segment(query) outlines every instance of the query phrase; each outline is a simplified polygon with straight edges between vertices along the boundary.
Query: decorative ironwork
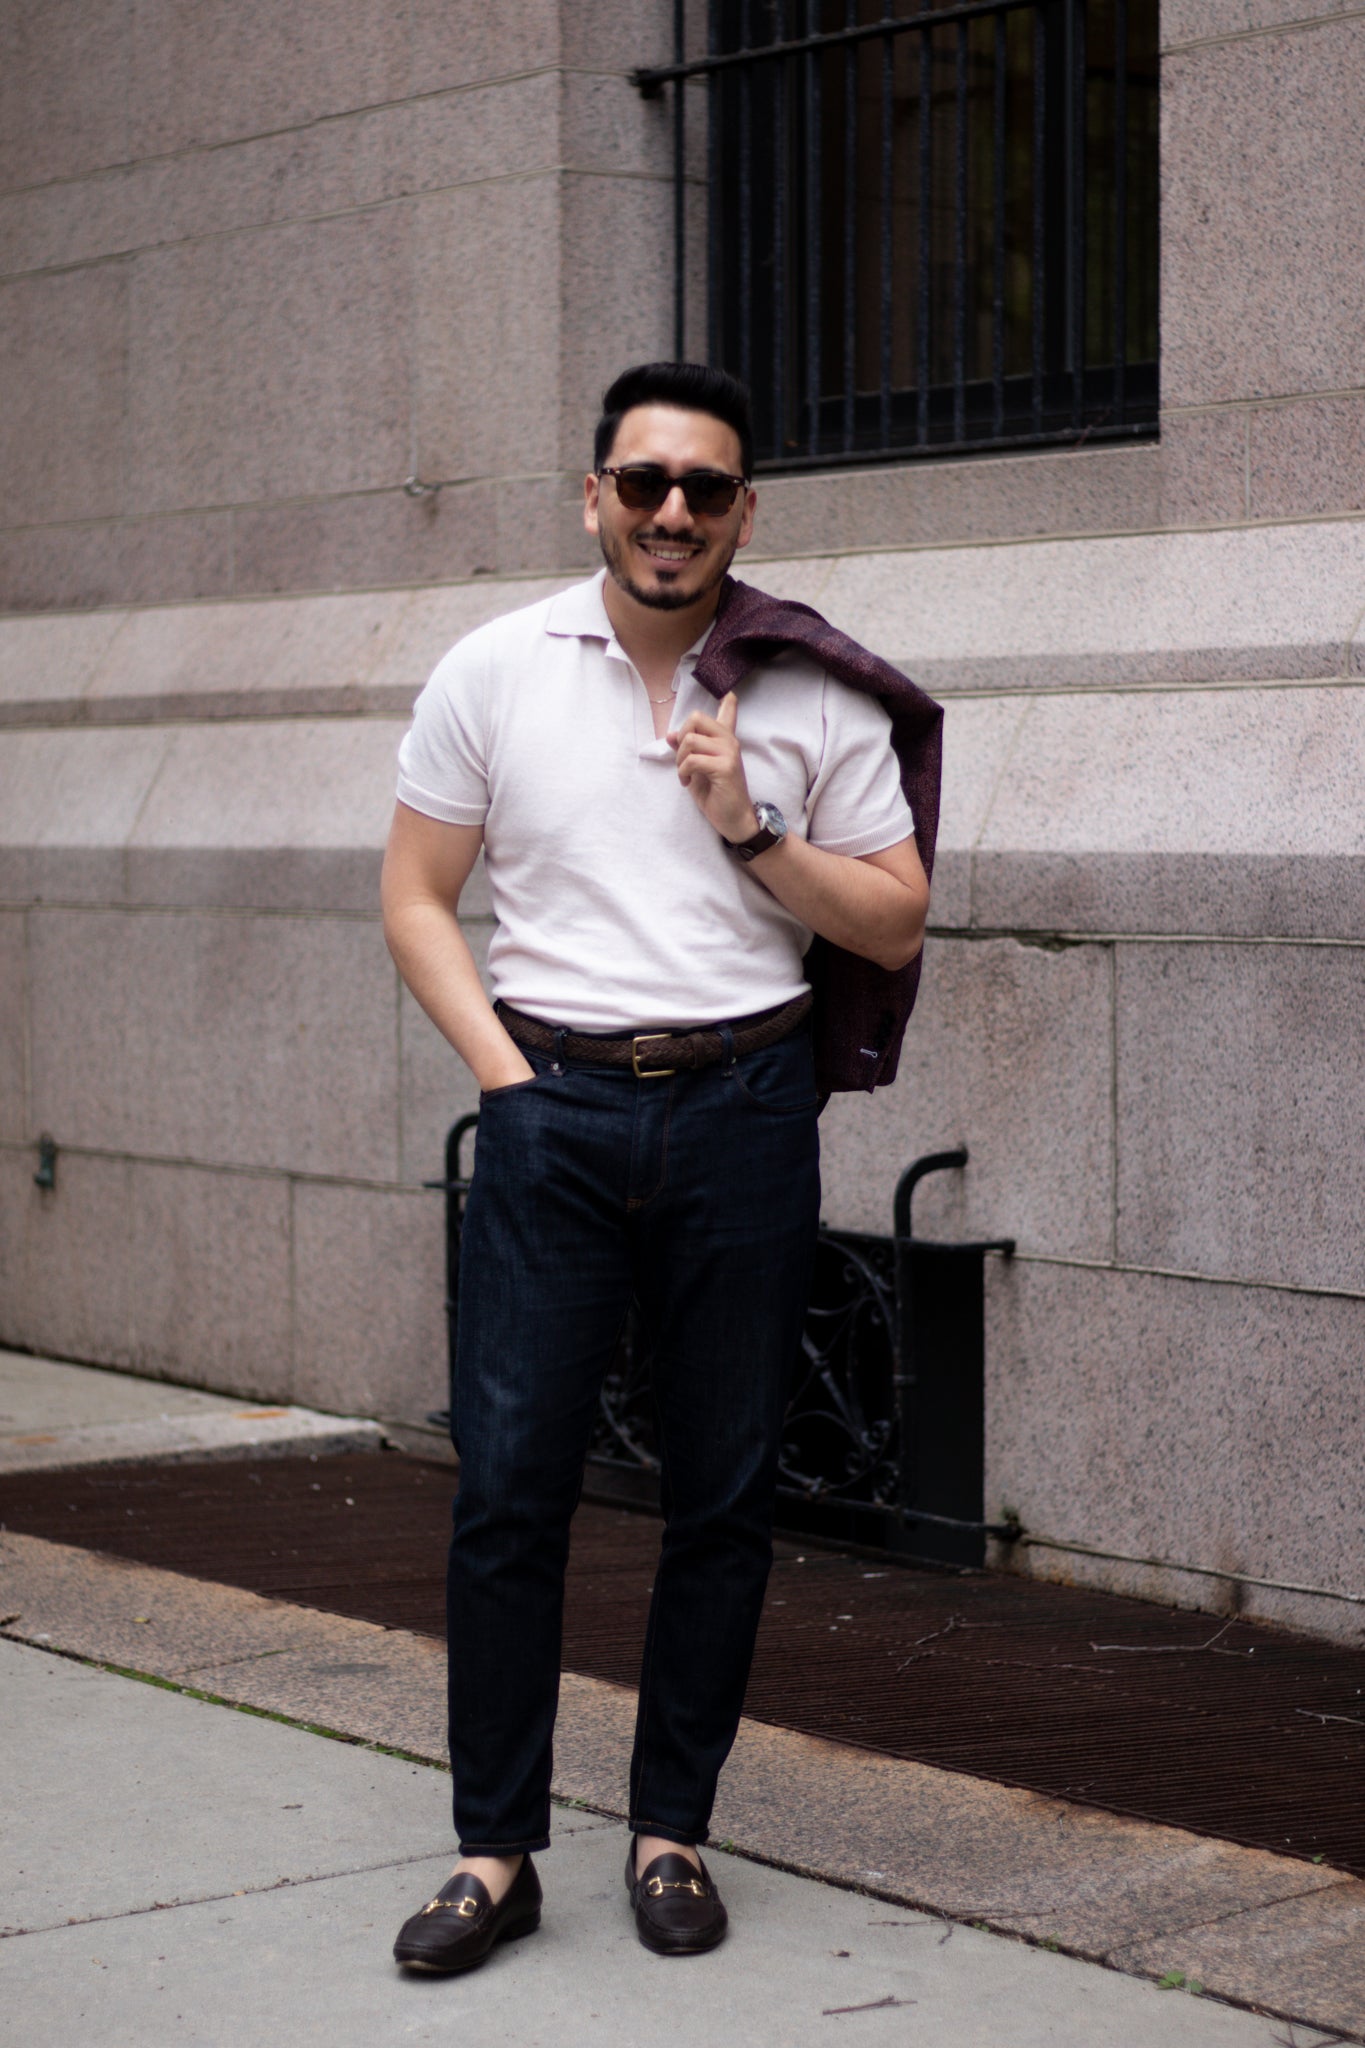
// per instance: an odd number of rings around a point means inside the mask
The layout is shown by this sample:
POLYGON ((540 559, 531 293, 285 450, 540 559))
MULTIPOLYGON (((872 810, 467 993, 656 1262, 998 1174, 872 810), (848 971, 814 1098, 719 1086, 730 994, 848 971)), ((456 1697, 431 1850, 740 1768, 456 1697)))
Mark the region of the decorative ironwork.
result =
POLYGON ((893 1508, 897 1498, 900 1443, 896 1396, 894 1259, 892 1244, 883 1238, 824 1230, 820 1234, 811 1299, 803 1335, 801 1360, 785 1424, 779 1463, 779 1493, 811 1503, 839 1502, 883 1509, 893 1508))
POLYGON ((462 1158, 464 1139, 477 1131, 478 1113, 471 1113, 460 1118, 448 1129, 445 1145, 443 1178, 423 1181, 424 1188, 442 1191, 445 1197, 445 1250, 448 1381, 448 1404, 446 1408, 433 1411, 425 1419, 434 1427, 451 1432, 461 1244, 464 1209, 472 1179, 472 1166, 466 1171, 462 1158))
MULTIPOLYGON (((899 1433, 896 1404, 894 1255, 890 1239, 825 1230, 820 1233, 812 1292, 794 1388, 784 1427, 779 1463, 779 1495, 805 1503, 854 1505, 893 1511, 898 1487, 899 1433)), ((631 1311, 604 1381, 588 1457, 594 1466, 639 1479, 657 1479, 659 1460, 650 1375, 650 1352, 636 1312, 631 1311)))
MULTIPOLYGON (((966 1150, 927 1155, 904 1172, 895 1191, 892 1236, 822 1229, 818 1239, 811 1298, 779 1452, 778 1523, 786 1529, 961 1564, 981 1563, 987 1536, 1010 1542, 1022 1533, 1016 1523, 983 1520, 982 1471, 984 1407, 983 1262, 987 1253, 1013 1254, 1013 1239, 934 1244, 912 1236, 911 1199, 925 1174, 967 1165, 966 1150)), ((657 1505, 660 1469, 650 1350, 637 1310, 631 1308, 604 1379, 588 1454, 592 1491, 640 1504, 657 1505)), ((446 1196, 448 1342, 453 1373, 463 1206, 471 1183, 460 1154, 478 1119, 470 1115, 452 1127, 447 1140, 445 1178, 426 1183, 446 1196)), ((428 1418, 448 1428, 449 1409, 428 1418)))
POLYGON ((643 1335, 637 1310, 632 1307, 603 1383, 597 1419, 590 1442, 589 1461, 656 1480, 660 1467, 650 1369, 650 1352, 643 1335))

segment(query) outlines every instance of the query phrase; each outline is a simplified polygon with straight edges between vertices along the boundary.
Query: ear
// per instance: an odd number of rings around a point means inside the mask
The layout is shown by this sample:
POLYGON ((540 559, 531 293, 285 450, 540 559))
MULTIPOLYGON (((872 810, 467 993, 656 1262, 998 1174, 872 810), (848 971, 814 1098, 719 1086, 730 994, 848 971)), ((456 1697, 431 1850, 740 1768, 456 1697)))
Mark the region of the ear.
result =
POLYGON ((584 525, 587 532, 594 535, 598 534, 598 503, 600 488, 600 480, 595 473, 590 473, 585 476, 584 525))
POLYGON ((726 694, 717 707, 716 716, 718 722, 727 731, 733 734, 737 728, 738 701, 736 693, 732 690, 726 694))

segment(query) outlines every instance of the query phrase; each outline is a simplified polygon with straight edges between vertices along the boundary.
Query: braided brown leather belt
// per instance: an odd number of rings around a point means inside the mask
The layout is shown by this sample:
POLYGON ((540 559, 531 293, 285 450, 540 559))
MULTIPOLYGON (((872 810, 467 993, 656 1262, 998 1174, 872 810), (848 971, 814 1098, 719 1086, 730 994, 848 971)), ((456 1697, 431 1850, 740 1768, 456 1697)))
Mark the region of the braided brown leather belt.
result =
MULTIPOLYGON (((720 1030, 713 1027, 682 1033, 651 1031, 616 1037, 560 1031, 501 1002, 497 1011, 511 1038, 523 1047, 575 1063, 631 1069, 637 1078, 661 1078, 681 1070, 694 1070, 718 1064, 728 1055, 720 1030)), ((728 1023, 733 1056, 740 1057, 778 1042, 795 1030, 811 1011, 813 996, 807 991, 787 1004, 728 1023)))

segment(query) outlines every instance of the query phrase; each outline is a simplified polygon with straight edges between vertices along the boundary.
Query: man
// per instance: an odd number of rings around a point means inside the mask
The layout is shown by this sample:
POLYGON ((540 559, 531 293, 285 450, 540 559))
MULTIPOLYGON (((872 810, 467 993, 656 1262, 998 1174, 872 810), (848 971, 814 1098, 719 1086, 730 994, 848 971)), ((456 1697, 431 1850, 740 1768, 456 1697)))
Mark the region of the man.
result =
POLYGON ((406 738, 384 876, 385 934, 405 982, 481 1083, 477 1161, 465 1219, 452 1424, 462 1459, 449 1571, 450 1738, 460 1859, 451 1881, 401 1929, 394 1955, 408 1965, 458 1971, 539 1924, 541 1892, 530 1857, 547 1845, 564 1565, 600 1383, 633 1295, 652 1339, 665 1525, 644 1653, 630 1791, 629 1889, 640 1939, 659 1953, 697 1953, 723 1938, 726 1913, 698 1852, 739 1716, 768 1572, 779 1434, 803 1318, 819 1208, 817 1091, 803 960, 813 934, 893 975, 919 954, 929 894, 884 710, 875 697, 839 683, 798 650, 767 662, 716 703, 696 678, 735 552, 751 540, 755 514, 747 393, 724 373, 684 363, 627 370, 606 392, 584 507, 606 567, 594 580, 479 629, 439 663, 406 738), (487 999, 455 913, 481 846, 496 916, 487 999))

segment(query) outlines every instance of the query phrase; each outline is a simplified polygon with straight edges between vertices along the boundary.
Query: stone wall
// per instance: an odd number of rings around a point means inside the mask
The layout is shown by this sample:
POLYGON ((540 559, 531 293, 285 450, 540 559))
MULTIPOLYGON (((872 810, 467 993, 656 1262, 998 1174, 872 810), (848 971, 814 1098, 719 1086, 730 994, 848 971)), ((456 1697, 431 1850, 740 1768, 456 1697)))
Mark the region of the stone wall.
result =
POLYGON ((624 44, 621 11, 604 0, 397 0, 231 0, 14 0, 0 29, 0 351, 23 401, 0 413, 0 605, 22 609, 444 579, 584 560, 579 520, 585 424, 614 365, 664 351, 669 330, 671 160, 666 109, 642 102, 624 72, 667 53, 666 0, 635 0, 624 44), (408 476, 444 486, 434 498, 404 495, 408 476))
MULTIPOLYGON (((21 400, 0 413, 0 1120, 0 1340, 238 1391, 413 1420, 442 1393, 440 1144, 470 1082, 395 981, 374 908, 396 745, 417 687, 461 631, 554 586, 587 559, 576 503, 596 392, 620 361, 668 346, 668 123, 627 85, 629 66, 665 53, 670 9, 598 4, 226 7, 24 0, 0 31, 0 342, 21 400), (41 1132, 59 1142, 55 1191, 33 1185, 41 1132)), ((991 1270, 988 1310, 988 1507, 1016 1509, 1033 1537, 1011 1564, 1357 1637, 1365 1614, 1361 1460, 1365 1243, 1365 572, 1359 15, 1280 21, 1270 0, 1171 0, 1164 13, 1162 433, 1159 442, 765 481, 753 579, 807 599, 913 673, 948 704, 944 836, 922 1000, 894 1091, 832 1105, 824 1127, 829 1220, 883 1231, 897 1171, 919 1151, 966 1142, 972 1165, 921 1190, 922 1230, 1016 1235, 1020 1256, 991 1270)), ((470 934, 487 938, 487 907, 473 888, 470 934)))

